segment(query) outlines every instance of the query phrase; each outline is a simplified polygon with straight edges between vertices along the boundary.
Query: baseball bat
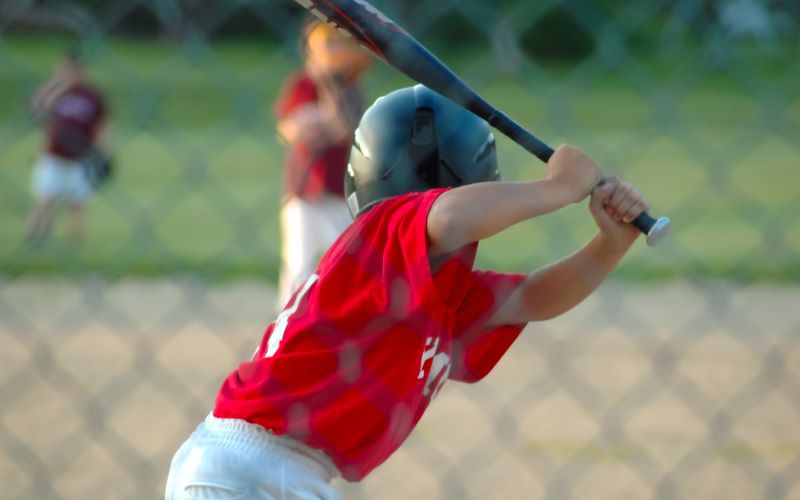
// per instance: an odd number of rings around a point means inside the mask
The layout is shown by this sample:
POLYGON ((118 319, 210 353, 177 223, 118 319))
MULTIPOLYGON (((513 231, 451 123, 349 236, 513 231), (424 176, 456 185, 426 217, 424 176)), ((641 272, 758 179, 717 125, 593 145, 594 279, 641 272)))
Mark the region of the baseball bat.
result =
MULTIPOLYGON (((318 18, 331 24, 345 37, 353 39, 382 60, 416 81, 425 85, 484 119, 492 126, 546 163, 554 153, 553 149, 505 114, 490 104, 412 36, 373 6, 364 0, 294 0, 318 18)), ((631 223, 647 236, 647 245, 656 246, 668 232, 670 221, 667 217, 654 218, 644 211, 631 223)))

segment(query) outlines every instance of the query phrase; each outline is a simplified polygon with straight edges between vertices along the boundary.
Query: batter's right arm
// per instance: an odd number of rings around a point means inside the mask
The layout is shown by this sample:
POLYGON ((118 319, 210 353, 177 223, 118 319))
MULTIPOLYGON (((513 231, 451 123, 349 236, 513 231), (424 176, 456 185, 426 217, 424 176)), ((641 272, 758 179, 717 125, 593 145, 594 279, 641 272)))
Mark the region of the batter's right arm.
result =
POLYGON ((452 252, 467 244, 490 237, 517 223, 555 211, 569 204, 583 200, 602 177, 601 169, 587 156, 578 149, 563 145, 555 153, 548 164, 545 179, 527 182, 490 182, 467 185, 443 193, 434 203, 429 213, 427 225, 429 244, 429 253, 432 257, 452 252))

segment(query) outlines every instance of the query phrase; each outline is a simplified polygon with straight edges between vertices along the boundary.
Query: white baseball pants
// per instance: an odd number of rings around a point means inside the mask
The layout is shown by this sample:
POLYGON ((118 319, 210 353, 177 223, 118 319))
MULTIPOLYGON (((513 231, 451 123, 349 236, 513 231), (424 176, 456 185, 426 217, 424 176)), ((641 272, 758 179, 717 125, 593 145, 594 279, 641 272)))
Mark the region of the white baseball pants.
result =
POLYGON ((293 293, 309 278, 316 268, 320 257, 348 226, 353 221, 342 197, 327 196, 318 201, 311 202, 292 196, 281 208, 280 216, 282 265, 280 275, 276 311, 280 312, 293 293))
POLYGON ((328 457, 321 452, 292 439, 275 435, 258 425, 237 419, 222 419, 209 415, 205 420, 180 448, 173 458, 166 485, 165 500, 341 500, 341 494, 329 483, 339 473, 328 457))

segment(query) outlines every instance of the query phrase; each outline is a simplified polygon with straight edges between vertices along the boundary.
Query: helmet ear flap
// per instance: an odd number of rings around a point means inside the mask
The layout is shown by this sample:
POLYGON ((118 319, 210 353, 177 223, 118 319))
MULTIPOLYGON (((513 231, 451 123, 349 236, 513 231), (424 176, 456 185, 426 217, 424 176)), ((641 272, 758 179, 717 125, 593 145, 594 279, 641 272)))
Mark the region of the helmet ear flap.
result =
POLYGON ((418 177, 431 187, 439 187, 440 176, 439 167, 440 160, 438 140, 433 109, 429 107, 418 107, 415 112, 412 123, 409 145, 409 152, 412 163, 416 168, 418 177))
POLYGON ((467 110, 422 85, 397 90, 380 98, 366 110, 353 137, 348 170, 343 181, 349 209, 354 217, 365 212, 381 201, 396 196, 438 188, 454 187, 479 182, 499 180, 494 139, 488 123, 467 110))

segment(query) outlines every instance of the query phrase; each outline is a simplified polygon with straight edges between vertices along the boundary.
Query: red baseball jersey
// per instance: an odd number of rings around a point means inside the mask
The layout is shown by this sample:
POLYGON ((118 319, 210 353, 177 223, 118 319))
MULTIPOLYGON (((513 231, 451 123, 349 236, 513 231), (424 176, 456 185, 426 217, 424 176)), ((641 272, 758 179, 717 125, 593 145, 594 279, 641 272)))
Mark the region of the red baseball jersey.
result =
POLYGON ((381 203, 356 219, 323 257, 315 274, 297 291, 275 322, 269 325, 254 356, 226 378, 219 392, 213 415, 223 418, 238 418, 261 425, 277 434, 286 434, 324 452, 334 461, 345 480, 358 481, 389 457, 407 437, 447 378, 473 383, 487 375, 523 329, 524 324, 487 328, 486 323, 505 297, 522 282, 525 276, 472 270, 477 244, 469 245, 432 272, 428 257, 427 218, 429 209, 443 189, 394 197, 381 203))
MULTIPOLYGON (((344 197, 343 179, 349 156, 351 144, 349 136, 347 140, 332 144, 318 151, 312 146, 301 141, 289 147, 285 160, 283 189, 285 193, 306 199, 315 200, 326 194, 344 197)), ((305 105, 317 104, 320 98, 317 83, 305 72, 297 72, 287 80, 275 104, 274 112, 277 119, 284 119, 305 105)))
POLYGON ((58 98, 51 113, 50 120, 47 130, 47 151, 52 154, 63 158, 76 159, 84 156, 95 141, 100 125, 105 118, 106 110, 103 98, 97 90, 87 85, 81 84, 74 87, 58 98))

